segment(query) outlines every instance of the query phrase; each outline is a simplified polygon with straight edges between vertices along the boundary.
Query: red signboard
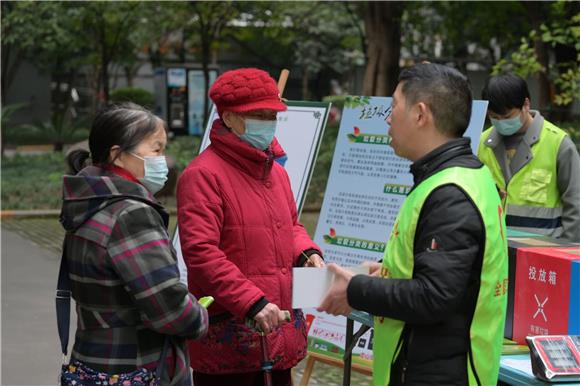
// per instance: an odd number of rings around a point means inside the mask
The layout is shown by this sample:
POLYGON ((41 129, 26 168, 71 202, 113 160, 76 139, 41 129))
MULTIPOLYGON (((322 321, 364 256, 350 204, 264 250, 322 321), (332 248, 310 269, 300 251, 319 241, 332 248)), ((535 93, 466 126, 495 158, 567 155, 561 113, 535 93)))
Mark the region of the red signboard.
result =
POLYGON ((514 308, 514 317, 513 340, 521 344, 525 344, 525 337, 529 335, 540 335, 569 334, 569 316, 571 296, 572 262, 580 259, 577 254, 571 253, 564 248, 520 248, 517 253, 517 257, 514 308))

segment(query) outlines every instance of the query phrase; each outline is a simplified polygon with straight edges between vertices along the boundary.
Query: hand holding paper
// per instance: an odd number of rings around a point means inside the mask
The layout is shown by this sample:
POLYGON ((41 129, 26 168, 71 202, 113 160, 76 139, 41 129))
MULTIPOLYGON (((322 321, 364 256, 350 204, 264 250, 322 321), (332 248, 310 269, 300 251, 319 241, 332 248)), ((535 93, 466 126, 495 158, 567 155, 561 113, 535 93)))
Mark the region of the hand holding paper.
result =
POLYGON ((347 298, 347 288, 350 281, 354 274, 354 273, 342 268, 335 264, 332 263, 327 265, 329 271, 334 274, 332 283, 330 288, 322 302, 317 309, 319 311, 323 311, 333 315, 342 315, 347 316, 352 312, 352 308, 349 306, 347 298))
POLYGON ((381 266, 382 268, 382 263, 374 262, 370 261, 366 261, 362 263, 363 268, 364 267, 368 267, 369 271, 369 275, 374 276, 380 276, 381 266))
POLYGON ((334 264, 330 264, 321 268, 310 268, 302 267, 293 269, 292 306, 292 308, 311 308, 320 306, 329 291, 334 284, 335 273, 339 271, 339 279, 344 277, 342 272, 346 272, 349 276, 349 278, 356 274, 369 274, 369 268, 365 266, 342 268, 334 264), (330 266, 335 268, 329 269, 330 266))
POLYGON ((325 266, 324 260, 317 254, 312 254, 308 256, 302 252, 303 254, 306 258, 306 263, 303 265, 306 267, 314 267, 321 268, 325 266))
POLYGON ((319 268, 302 267, 293 269, 292 305, 292 308, 308 308, 317 307, 322 301, 332 282, 332 273, 326 268, 319 268))

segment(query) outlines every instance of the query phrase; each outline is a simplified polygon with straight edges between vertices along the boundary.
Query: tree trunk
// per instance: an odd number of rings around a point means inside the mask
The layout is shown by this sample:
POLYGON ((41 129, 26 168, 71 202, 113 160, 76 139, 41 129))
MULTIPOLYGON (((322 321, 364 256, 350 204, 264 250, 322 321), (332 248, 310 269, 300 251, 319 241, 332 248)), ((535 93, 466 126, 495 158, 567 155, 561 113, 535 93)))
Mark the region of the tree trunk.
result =
POLYGON ((142 65, 141 62, 139 62, 132 64, 128 64, 124 66, 123 67, 127 83, 127 87, 134 87, 134 80, 137 76, 142 65))
POLYGON ((109 100, 109 78, 108 65, 109 61, 107 57, 103 55, 103 61, 101 69, 101 73, 102 91, 101 99, 104 104, 107 104, 109 100))
POLYGON ((352 20, 353 24, 356 28, 358 32, 362 50, 365 61, 368 59, 367 50, 367 42, 364 30, 361 27, 359 22, 360 18, 360 8, 355 8, 358 12, 354 11, 350 7, 349 2, 342 2, 344 6, 352 20))
POLYGON ((106 104, 109 99, 109 74, 108 70, 109 60, 108 48, 106 36, 106 30, 107 26, 103 17, 102 16, 100 20, 99 33, 101 53, 100 84, 98 88, 98 99, 101 104, 106 104))
MULTIPOLYGON (((4 39, 1 45, 1 55, 0 59, 1 67, 1 71, 0 94, 1 102, 4 106, 6 103, 6 95, 12 79, 8 77, 8 66, 12 56, 13 50, 19 50, 14 45, 6 44, 4 39)), ((0 9, 2 16, 9 15, 16 4, 9 2, 2 2, 0 9)), ((11 30, 8 28, 2 28, 2 35, 9 34, 11 30)), ((4 153, 4 143, 2 140, 2 156, 4 153)))
POLYGON ((301 84, 302 92, 302 100, 307 100, 310 98, 309 87, 309 74, 305 66, 302 70, 302 86, 301 84))
POLYGON ((119 77, 122 75, 119 73, 119 69, 121 66, 117 64, 113 64, 110 72, 112 77, 111 88, 113 90, 114 90, 119 87, 118 86, 119 77))
MULTIPOLYGON (((70 102, 70 90, 72 85, 66 74, 61 72, 55 72, 52 76, 52 80, 56 85, 51 95, 52 100, 50 121, 54 130, 52 139, 53 149, 54 152, 58 152, 62 151, 64 143, 66 130, 65 123, 65 118, 70 102)), ((57 58, 56 68, 61 68, 59 61, 57 58)))
POLYGON ((401 40, 401 18, 404 6, 403 2, 367 2, 364 6, 364 21, 367 40, 367 49, 368 59, 363 82, 363 95, 370 96, 391 96, 398 82, 401 40))
POLYGON ((180 45, 178 51, 178 61, 183 64, 187 63, 186 62, 186 33, 184 29, 182 29, 181 32, 181 36, 180 45))
MULTIPOLYGON (((6 98, 8 90, 15 76, 17 70, 22 61, 22 57, 19 50, 17 50, 18 54, 15 59, 11 54, 15 48, 13 47, 2 47, 1 70, 2 74, 1 91, 1 100, 2 106, 6 106, 8 104, 6 98)), ((0 131, 0 157, 5 157, 6 135, 7 128, 3 128, 0 131)))
MULTIPOLYGON (((534 48, 538 61, 546 70, 538 73, 535 77, 538 81, 539 91, 538 99, 534 104, 540 110, 544 111, 551 105, 551 91, 550 84, 547 73, 549 65, 548 49, 548 45, 538 38, 534 42, 534 48)), ((542 2, 524 1, 520 1, 526 10, 533 29, 540 33, 540 27, 546 20, 547 13, 542 2)))
POLYGON ((149 61, 153 70, 158 69, 156 68, 162 67, 163 63, 163 56, 160 51, 160 49, 156 49, 150 48, 148 58, 149 56, 149 61))
POLYGON ((21 51, 15 47, 2 47, 2 56, 1 69, 2 73, 1 92, 1 99, 3 104, 6 104, 6 100, 7 92, 11 85, 23 61, 24 57, 21 51))
POLYGON ((0 158, 2 158, 2 160, 5 156, 6 138, 5 134, 6 128, 2 128, 4 129, 0 130, 0 158))
POLYGON ((93 97, 91 103, 91 115, 95 114, 99 108, 99 97, 100 83, 101 85, 100 79, 101 73, 100 68, 97 63, 94 67, 93 71, 89 75, 89 80, 91 88, 93 92, 93 97))

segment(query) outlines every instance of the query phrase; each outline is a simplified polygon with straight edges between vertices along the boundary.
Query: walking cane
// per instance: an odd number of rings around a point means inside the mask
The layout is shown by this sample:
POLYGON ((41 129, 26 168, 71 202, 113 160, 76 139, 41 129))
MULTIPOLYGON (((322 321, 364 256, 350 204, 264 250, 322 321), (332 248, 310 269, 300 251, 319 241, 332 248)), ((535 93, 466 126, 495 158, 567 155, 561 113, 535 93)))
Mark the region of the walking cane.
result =
MULTIPOLYGON (((261 349, 262 355, 262 359, 261 368, 264 374, 264 386, 273 386, 272 379, 272 375, 273 361, 270 359, 266 334, 256 325, 256 329, 259 331, 260 337, 261 349)), ((289 322, 291 319, 289 311, 285 310, 279 312, 279 322, 289 322)))
POLYGON ((270 359, 268 349, 267 340, 266 336, 264 332, 260 331, 260 338, 262 355, 262 359, 261 368, 264 374, 264 386, 272 386, 272 376, 271 372, 273 367, 273 363, 270 359))
MULTIPOLYGON (((260 342, 261 346, 262 358, 261 368, 264 374, 264 386, 273 386, 272 380, 272 376, 273 362, 270 358, 269 353, 266 333, 262 331, 258 326, 257 329, 260 335, 260 342)), ((282 69, 277 85, 281 98, 286 84, 290 72, 286 69, 282 69)), ((279 322, 285 322, 283 321, 289 322, 291 319, 289 311, 285 310, 279 312, 279 322)))

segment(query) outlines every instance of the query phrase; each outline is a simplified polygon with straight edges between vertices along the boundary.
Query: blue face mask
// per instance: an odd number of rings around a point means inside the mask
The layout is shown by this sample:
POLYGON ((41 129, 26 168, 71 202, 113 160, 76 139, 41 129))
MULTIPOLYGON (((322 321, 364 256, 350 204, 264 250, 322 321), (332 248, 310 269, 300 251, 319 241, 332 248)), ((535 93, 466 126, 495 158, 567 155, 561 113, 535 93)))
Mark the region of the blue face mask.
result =
POLYGON ((259 150, 265 150, 271 143, 275 134, 277 124, 277 120, 259 120, 246 118, 244 121, 245 123, 245 133, 240 136, 240 138, 259 150))
POLYGON ((153 195, 163 188, 168 178, 168 172, 169 172, 165 156, 149 156, 141 157, 131 152, 132 155, 144 161, 144 177, 139 179, 139 180, 153 195))
POLYGON ((514 134, 520 130, 523 125, 520 119, 519 115, 511 119, 498 120, 490 118, 491 123, 502 136, 510 136, 514 134))

